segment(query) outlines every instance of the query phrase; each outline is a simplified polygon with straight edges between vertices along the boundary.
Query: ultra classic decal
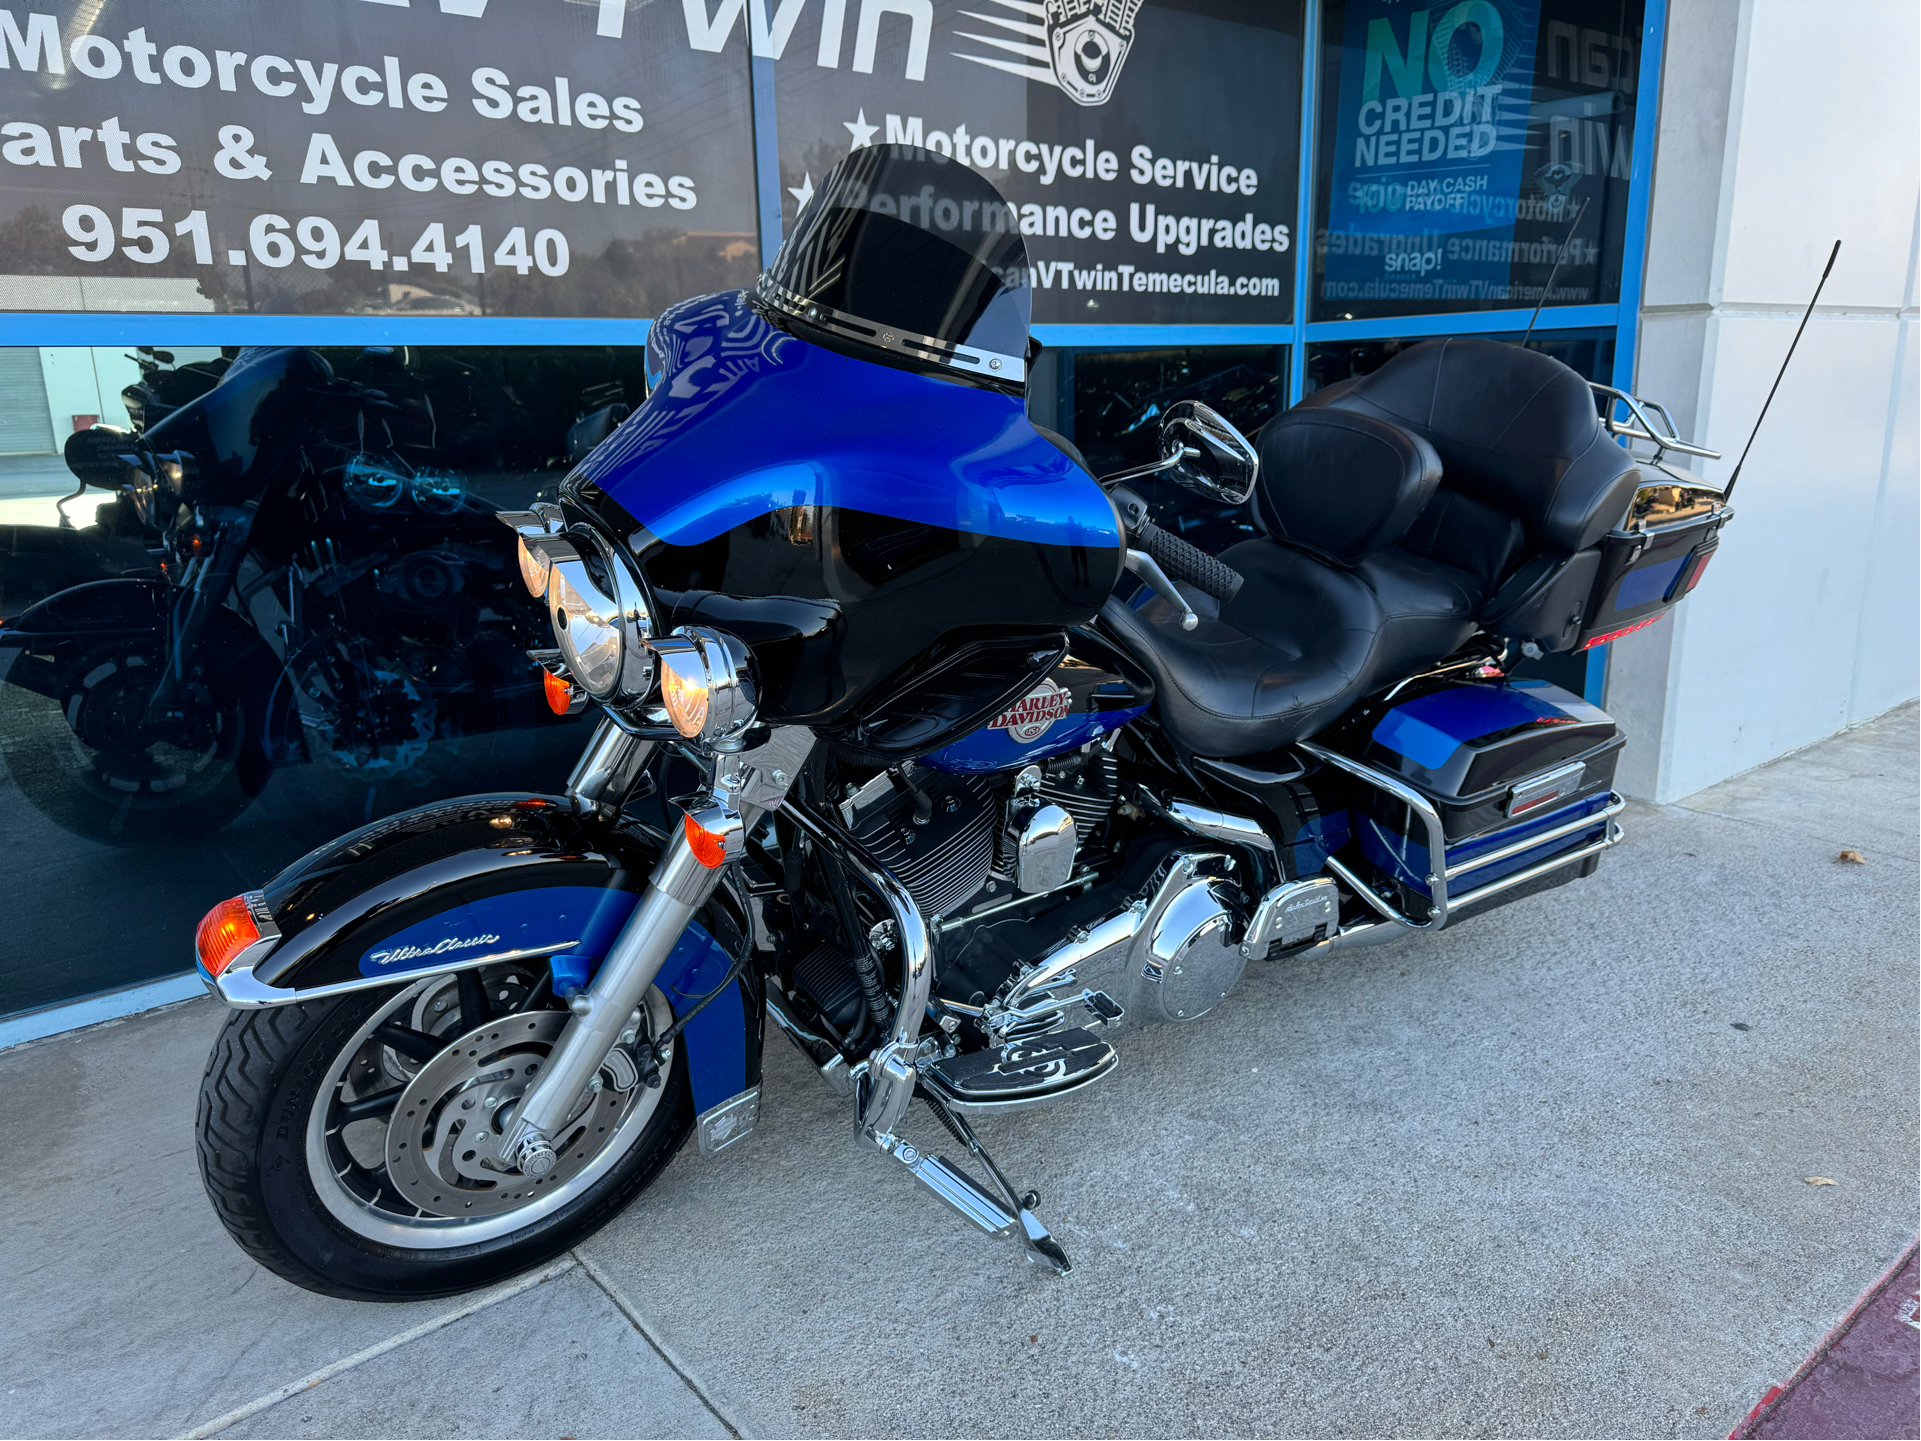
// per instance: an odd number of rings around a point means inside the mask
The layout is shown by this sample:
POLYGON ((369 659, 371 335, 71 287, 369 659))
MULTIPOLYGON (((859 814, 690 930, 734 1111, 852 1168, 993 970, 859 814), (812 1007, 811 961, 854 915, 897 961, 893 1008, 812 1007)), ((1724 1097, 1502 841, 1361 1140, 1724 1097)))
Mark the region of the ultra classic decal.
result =
POLYGON ((587 886, 560 886, 526 889, 467 902, 373 942, 361 957, 357 967, 363 976, 401 975, 446 963, 495 955, 541 954, 566 949, 599 955, 636 902, 630 892, 587 886))

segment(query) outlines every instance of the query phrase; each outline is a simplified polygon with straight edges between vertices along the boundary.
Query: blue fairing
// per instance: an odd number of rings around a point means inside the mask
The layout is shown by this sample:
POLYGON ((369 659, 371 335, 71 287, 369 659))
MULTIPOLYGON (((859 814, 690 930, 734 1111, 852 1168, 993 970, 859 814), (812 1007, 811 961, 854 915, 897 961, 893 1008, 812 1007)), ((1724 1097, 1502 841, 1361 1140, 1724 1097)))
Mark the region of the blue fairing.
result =
POLYGON ((1034 429, 1015 396, 843 356, 786 334, 749 309, 743 292, 726 292, 672 306, 651 328, 648 344, 651 392, 644 404, 577 469, 655 535, 674 545, 697 545, 780 508, 799 506, 839 507, 979 535, 1055 545, 1117 547, 1121 542, 1114 509, 1096 483, 1034 429))
MULTIPOLYGON (((590 975, 638 900, 632 892, 602 887, 555 886, 519 890, 466 903, 397 932, 369 948, 359 962, 362 975, 396 976, 466 958, 567 947, 567 954, 553 958, 556 972, 575 969, 567 963, 579 958, 578 976, 590 975)), ((745 1016, 740 984, 734 983, 695 1016, 682 1033, 697 1112, 705 1111, 745 1089, 748 1063, 745 1016)), ((687 928, 657 975, 656 983, 678 1017, 690 1010, 725 980, 733 959, 710 933, 696 923, 687 928)))

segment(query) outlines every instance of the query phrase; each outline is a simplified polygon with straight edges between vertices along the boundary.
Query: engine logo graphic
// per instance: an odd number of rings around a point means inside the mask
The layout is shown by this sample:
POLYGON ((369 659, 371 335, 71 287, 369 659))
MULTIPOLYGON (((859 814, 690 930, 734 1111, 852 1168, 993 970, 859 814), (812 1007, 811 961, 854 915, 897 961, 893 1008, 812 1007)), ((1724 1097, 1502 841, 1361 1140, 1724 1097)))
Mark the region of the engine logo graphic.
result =
POLYGON ((1044 679, 1033 691, 991 722, 991 728, 1006 730, 1012 740, 1024 743, 1038 739, 1057 721, 1067 716, 1073 707, 1071 693, 1050 679, 1044 679))
POLYGON ((963 12, 1008 34, 988 35, 958 30, 959 37, 1005 53, 1001 56, 958 54, 960 58, 1057 87, 1082 106, 1102 105, 1111 97, 1135 35, 1134 20, 1144 0, 1047 0, 1041 5, 1028 0, 992 0, 1023 19, 973 12, 963 12), (1030 64, 1008 59, 1004 55, 1021 56, 1030 64))

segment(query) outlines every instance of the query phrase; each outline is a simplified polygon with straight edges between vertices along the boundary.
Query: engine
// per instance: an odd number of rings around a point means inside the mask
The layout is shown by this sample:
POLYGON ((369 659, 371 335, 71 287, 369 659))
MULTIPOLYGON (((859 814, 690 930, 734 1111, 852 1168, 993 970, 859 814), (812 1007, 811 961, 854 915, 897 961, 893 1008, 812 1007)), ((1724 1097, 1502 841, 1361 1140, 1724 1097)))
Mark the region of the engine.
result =
POLYGON ((1114 760, 1098 743, 1008 773, 947 773, 911 763, 881 771, 863 786, 851 787, 839 806, 843 823, 907 888, 924 916, 958 923, 1005 904, 1013 898, 1053 893, 1073 881, 1081 850, 1099 846, 1117 800, 1114 760))

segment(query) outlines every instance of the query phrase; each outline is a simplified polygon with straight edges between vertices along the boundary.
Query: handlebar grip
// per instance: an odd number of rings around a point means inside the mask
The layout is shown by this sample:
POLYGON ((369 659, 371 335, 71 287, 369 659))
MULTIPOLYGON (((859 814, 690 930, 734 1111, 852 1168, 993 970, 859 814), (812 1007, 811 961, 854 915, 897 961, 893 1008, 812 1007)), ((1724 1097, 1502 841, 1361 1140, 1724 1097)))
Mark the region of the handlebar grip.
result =
POLYGON ((1223 604, 1232 599, 1244 583, 1241 574, 1188 542, 1144 519, 1135 527, 1131 538, 1136 547, 1152 557, 1171 579, 1188 583, 1223 604))

